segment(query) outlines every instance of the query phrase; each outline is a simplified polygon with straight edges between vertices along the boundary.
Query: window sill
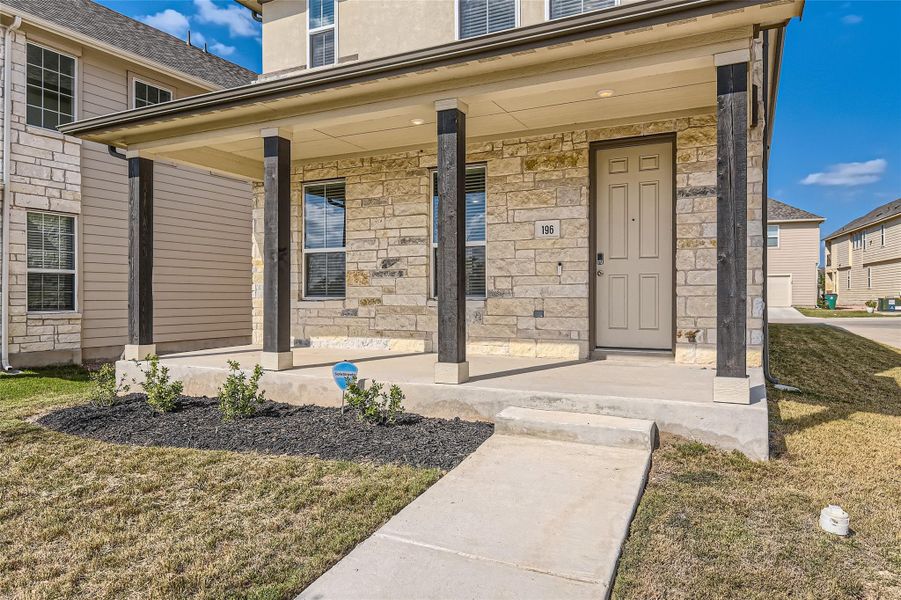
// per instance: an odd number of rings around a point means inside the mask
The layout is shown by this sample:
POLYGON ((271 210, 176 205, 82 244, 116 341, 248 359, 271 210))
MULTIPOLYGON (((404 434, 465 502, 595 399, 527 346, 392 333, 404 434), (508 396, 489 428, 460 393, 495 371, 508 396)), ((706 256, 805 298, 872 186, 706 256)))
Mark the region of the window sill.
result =
POLYGON ((82 314, 77 311, 28 311, 26 314, 26 318, 33 319, 41 318, 58 319, 64 318, 69 319, 82 319, 82 314))
POLYGON ((63 133, 53 129, 49 129, 34 125, 26 124, 25 131, 30 134, 64 141, 75 140, 79 138, 71 138, 63 133))

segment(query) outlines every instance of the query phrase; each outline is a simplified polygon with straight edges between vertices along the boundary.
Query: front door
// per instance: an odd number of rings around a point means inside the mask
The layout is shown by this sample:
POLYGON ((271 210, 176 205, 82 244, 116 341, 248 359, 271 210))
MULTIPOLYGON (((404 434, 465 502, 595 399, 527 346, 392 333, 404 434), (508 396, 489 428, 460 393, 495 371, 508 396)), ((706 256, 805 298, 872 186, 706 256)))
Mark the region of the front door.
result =
POLYGON ((597 253, 595 264, 597 345, 602 348, 671 349, 673 337, 673 245, 672 241, 673 195, 673 167, 671 142, 602 149, 596 153, 597 253))

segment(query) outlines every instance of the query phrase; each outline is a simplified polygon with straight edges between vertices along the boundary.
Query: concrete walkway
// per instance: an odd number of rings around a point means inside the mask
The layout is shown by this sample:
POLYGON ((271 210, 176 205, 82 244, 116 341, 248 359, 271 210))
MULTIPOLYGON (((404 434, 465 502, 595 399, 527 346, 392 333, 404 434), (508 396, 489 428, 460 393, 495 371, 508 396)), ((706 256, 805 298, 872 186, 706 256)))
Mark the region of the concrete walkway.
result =
POLYGON ((480 448, 311 585, 298 597, 303 600, 356 599, 560 599, 605 598, 609 593, 621 547, 645 483, 650 463, 650 450, 590 445, 537 438, 495 434, 480 448))
POLYGON ((769 323, 809 324, 820 323, 840 328, 852 333, 883 344, 901 348, 901 316, 872 317, 822 318, 814 318, 805 316, 794 308, 769 308, 769 323))

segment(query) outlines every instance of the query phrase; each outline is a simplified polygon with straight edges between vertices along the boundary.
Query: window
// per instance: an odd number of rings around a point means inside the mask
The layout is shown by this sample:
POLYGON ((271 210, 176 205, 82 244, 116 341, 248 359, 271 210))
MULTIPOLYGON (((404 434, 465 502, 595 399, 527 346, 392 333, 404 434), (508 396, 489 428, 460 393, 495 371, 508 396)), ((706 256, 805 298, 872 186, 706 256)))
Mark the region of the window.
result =
POLYGON ((464 39, 510 29, 516 27, 516 0, 458 0, 459 38, 464 39))
MULTIPOLYGON (((466 245, 465 249, 466 295, 472 298, 485 298, 486 292, 486 167, 483 165, 467 166, 465 180, 466 209, 465 219, 466 245)), ((432 209, 433 216, 432 241, 433 253, 432 258, 433 296, 438 297, 437 270, 438 209, 438 172, 432 171, 433 204, 432 209)))
POLYGON ((27 47, 27 97, 26 124, 54 130, 60 125, 72 122, 75 116, 75 58, 29 43, 27 47))
POLYGON ((847 282, 846 289, 850 290, 852 281, 851 278, 851 273, 852 272, 848 271, 847 276, 847 282))
POLYGON ((871 267, 867 269, 867 289, 872 288, 872 269, 871 267))
POLYGON ((309 35, 309 63, 311 68, 335 64, 336 51, 335 10, 336 0, 309 0, 309 19, 308 23, 309 35))
POLYGON ((548 18, 552 20, 565 17, 576 15, 586 12, 612 7, 618 5, 618 0, 548 0, 548 18))
POLYGON ((863 249, 865 242, 865 234, 862 232, 858 232, 860 233, 852 234, 852 249, 863 249))
POLYGON ((136 79, 134 81, 134 109, 171 101, 172 99, 172 91, 152 85, 136 79))
POLYGON ((767 225, 767 247, 778 247, 780 238, 780 225, 767 225))
POLYGON ((27 212, 27 307, 30 312, 51 311, 75 311, 75 217, 39 212, 27 212))
POLYGON ((304 185, 304 201, 303 212, 304 228, 305 298, 343 298, 345 294, 345 185, 343 180, 304 185))
POLYGON ((880 227, 880 231, 881 245, 883 248, 885 245, 885 226, 883 223, 880 227))

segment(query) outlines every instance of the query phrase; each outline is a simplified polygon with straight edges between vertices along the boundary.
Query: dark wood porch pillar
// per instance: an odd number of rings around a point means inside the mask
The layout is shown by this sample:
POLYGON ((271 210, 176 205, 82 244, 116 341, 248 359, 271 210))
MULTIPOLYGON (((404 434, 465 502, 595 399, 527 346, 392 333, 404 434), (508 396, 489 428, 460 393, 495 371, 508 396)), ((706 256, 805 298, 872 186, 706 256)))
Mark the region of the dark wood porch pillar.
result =
POLYGON ((291 368, 293 363, 290 341, 290 191, 291 141, 275 130, 262 130, 264 146, 264 227, 263 257, 264 275, 263 298, 263 350, 260 363, 266 370, 279 370, 291 368))
POLYGON ((152 294, 153 260, 153 161, 129 152, 128 161, 128 177, 129 187, 128 210, 129 264, 128 297, 128 338, 124 353, 125 360, 142 360, 148 355, 157 354, 153 340, 153 299, 152 294))
POLYGON ((717 65, 717 374, 713 398, 719 401, 749 403, 749 386, 747 380, 747 226, 748 216, 747 199, 748 63, 744 61, 717 65))
POLYGON ((436 101, 438 145, 437 159, 438 181, 438 241, 436 270, 438 295, 438 360, 436 364, 435 383, 455 384, 465 382, 469 375, 469 366, 466 360, 466 301, 465 278, 465 177, 466 145, 465 125, 467 106, 458 99, 436 101))

